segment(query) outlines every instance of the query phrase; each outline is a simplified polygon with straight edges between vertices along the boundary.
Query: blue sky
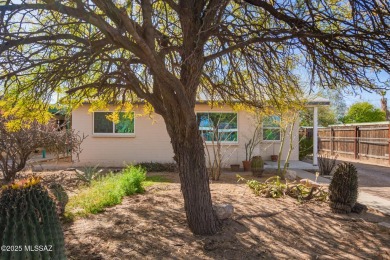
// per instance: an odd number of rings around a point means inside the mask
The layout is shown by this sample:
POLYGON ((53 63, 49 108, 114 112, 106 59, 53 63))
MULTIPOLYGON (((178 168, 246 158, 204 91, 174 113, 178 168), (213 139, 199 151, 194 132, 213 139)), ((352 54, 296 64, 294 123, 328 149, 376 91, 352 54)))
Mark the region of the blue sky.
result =
MULTIPOLYGON (((347 106, 349 106, 354 103, 366 101, 372 104, 377 107, 380 107, 380 103, 381 97, 379 94, 375 93, 370 93, 366 91, 357 91, 357 95, 353 94, 344 94, 344 97, 347 104, 347 106)), ((389 106, 390 104, 390 91, 387 91, 386 96, 389 106)))
MULTIPOLYGON (((380 102, 381 98, 381 95, 374 91, 369 92, 363 89, 355 87, 353 90, 349 88, 341 92, 344 97, 347 107, 348 107, 357 102, 368 102, 372 104, 376 107, 380 108, 381 104, 380 102)), ((381 72, 378 77, 376 81, 377 86, 385 87, 385 82, 388 82, 386 87, 390 87, 390 74, 385 72, 381 72)), ((305 89, 309 89, 310 84, 309 83, 307 70, 302 68, 298 70, 303 84, 306 86, 305 89)), ((388 101, 388 107, 390 107, 390 89, 388 89, 385 96, 388 101)), ((316 88, 314 88, 314 93, 316 92, 316 88)), ((376 77, 372 74, 373 78, 376 77)))

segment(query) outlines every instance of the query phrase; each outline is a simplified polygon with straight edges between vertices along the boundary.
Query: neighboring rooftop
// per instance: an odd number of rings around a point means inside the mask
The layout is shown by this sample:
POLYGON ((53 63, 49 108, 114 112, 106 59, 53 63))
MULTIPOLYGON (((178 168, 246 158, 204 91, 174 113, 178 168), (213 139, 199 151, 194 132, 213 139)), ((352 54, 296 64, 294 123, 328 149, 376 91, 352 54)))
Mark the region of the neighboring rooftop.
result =
POLYGON ((317 97, 313 99, 307 98, 310 100, 307 102, 307 106, 329 106, 330 104, 330 100, 325 98, 319 97, 317 97))

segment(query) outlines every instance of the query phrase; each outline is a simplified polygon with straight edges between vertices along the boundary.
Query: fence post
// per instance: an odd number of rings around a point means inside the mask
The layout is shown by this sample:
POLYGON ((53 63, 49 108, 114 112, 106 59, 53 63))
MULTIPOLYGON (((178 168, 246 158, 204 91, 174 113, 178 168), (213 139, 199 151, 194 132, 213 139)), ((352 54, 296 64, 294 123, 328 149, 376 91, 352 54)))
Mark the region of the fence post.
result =
POLYGON ((334 134, 333 127, 330 127, 330 155, 333 155, 334 146, 333 144, 333 140, 334 134))
POLYGON ((389 156, 388 160, 389 160, 388 164, 390 164, 390 125, 389 123, 388 132, 388 140, 389 144, 388 145, 388 158, 389 156))
POLYGON ((355 126, 354 133, 354 158, 357 159, 358 159, 358 152, 359 154, 358 147, 358 133, 359 129, 358 126, 355 126))

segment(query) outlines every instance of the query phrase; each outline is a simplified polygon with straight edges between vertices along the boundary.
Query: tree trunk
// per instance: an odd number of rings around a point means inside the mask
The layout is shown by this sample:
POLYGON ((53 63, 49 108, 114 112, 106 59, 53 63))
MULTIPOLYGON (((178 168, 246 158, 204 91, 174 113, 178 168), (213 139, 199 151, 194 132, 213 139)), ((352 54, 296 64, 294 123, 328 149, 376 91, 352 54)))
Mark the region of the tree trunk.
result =
MULTIPOLYGON (((167 126, 168 132, 170 136, 175 156, 174 158, 178 165, 181 184, 181 190, 183 195, 187 220, 190 230, 197 235, 211 235, 216 233, 220 228, 220 223, 216 216, 212 206, 211 194, 209 187, 209 180, 206 167, 203 143, 195 121, 191 129, 182 125, 175 124, 170 120, 165 119, 167 126), (188 131, 192 132, 189 135, 188 131)), ((191 115, 195 118, 195 114, 191 115)))

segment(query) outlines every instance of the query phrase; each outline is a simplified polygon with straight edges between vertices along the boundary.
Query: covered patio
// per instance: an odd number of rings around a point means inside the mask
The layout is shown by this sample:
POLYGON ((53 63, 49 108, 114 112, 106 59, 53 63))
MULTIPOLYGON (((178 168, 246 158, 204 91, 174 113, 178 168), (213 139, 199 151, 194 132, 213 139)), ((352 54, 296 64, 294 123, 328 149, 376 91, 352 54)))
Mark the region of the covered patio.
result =
POLYGON ((313 108, 314 113, 313 122, 313 161, 312 165, 317 167, 318 163, 318 107, 323 106, 329 106, 331 101, 325 98, 317 97, 308 102, 306 106, 310 108, 313 108))

